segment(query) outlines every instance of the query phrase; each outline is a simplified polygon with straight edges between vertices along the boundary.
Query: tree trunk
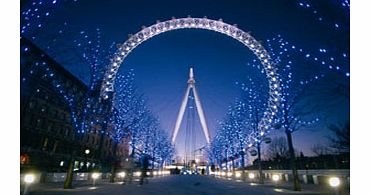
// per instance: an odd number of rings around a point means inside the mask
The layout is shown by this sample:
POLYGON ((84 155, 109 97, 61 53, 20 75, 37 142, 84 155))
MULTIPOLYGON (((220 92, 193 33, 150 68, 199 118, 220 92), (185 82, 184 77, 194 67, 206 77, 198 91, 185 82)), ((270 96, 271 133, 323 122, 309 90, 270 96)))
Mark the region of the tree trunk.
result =
POLYGON ((74 151, 71 155, 68 166, 68 170, 66 179, 64 183, 64 189, 71 189, 72 187, 73 175, 74 161, 75 163, 74 156, 74 151))
POLYGON ((295 155, 292 140, 292 136, 290 131, 288 130, 286 130, 287 139, 288 143, 290 158, 290 163, 292 171, 293 176, 294 188, 295 191, 301 191, 300 181, 299 180, 298 173, 295 160, 295 155))
POLYGON ((111 174, 109 182, 112 183, 114 183, 115 180, 116 170, 117 159, 115 158, 117 158, 116 153, 118 145, 119 144, 115 144, 114 142, 113 151, 113 156, 111 168, 111 174))
POLYGON ((232 156, 232 172, 234 173, 235 168, 234 159, 232 156))
POLYGON ((243 170, 245 166, 245 162, 243 161, 245 161, 245 157, 243 156, 245 156, 244 151, 241 156, 241 166, 243 170))
POLYGON ((262 184, 264 183, 263 173, 262 170, 261 155, 261 143, 257 143, 258 160, 259 172, 259 183, 262 184))
POLYGON ((116 169, 115 163, 112 163, 111 168, 111 174, 109 182, 112 183, 114 183, 115 179, 116 169))
POLYGON ((245 159, 245 156, 244 158, 245 154, 243 150, 241 156, 241 160, 242 174, 242 179, 244 182, 246 178, 245 175, 245 161, 244 163, 245 159))

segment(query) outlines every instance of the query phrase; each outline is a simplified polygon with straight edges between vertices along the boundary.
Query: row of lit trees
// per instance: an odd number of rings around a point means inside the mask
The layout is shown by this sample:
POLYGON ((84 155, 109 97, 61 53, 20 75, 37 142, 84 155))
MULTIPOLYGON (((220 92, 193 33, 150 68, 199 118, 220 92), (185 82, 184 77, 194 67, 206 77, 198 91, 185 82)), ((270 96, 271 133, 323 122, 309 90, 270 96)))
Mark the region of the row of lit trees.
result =
MULTIPOLYGON (((309 61, 306 54, 302 54, 302 50, 297 48, 285 41, 280 35, 270 40, 267 41, 267 47, 277 67, 281 85, 281 100, 280 111, 276 116, 274 126, 270 131, 281 130, 286 134, 289 155, 294 181, 295 190, 300 190, 298 175, 295 163, 295 152, 293 146, 292 133, 304 127, 311 126, 319 121, 319 115, 321 111, 317 103, 317 98, 323 98, 322 91, 316 93, 315 85, 325 78, 324 74, 315 75, 315 72, 326 72, 315 64, 315 60, 309 61), (303 74, 292 68, 302 64, 302 60, 309 67, 303 74), (309 77, 306 75, 314 75, 309 77)), ((234 157, 239 157, 244 161, 245 150, 250 152, 251 156, 258 156, 260 175, 262 175, 261 164, 261 144, 270 142, 271 140, 267 134, 261 136, 258 124, 266 108, 267 95, 268 96, 266 85, 264 85, 264 71, 256 60, 248 66, 258 71, 250 71, 255 78, 249 78, 241 84, 241 97, 235 101, 229 109, 225 119, 221 122, 215 137, 211 143, 210 154, 211 159, 218 164, 222 164, 222 162, 233 161, 234 157), (245 140, 251 140, 250 137, 256 142, 252 145, 245 140)), ((260 182, 263 182, 262 177, 260 177, 260 182)), ((242 162, 242 169, 244 166, 244 162, 242 162)))
POLYGON ((131 69, 126 75, 120 75, 116 78, 115 107, 117 111, 116 116, 116 128, 117 130, 116 139, 122 139, 122 137, 129 136, 131 141, 129 146, 132 148, 131 155, 133 158, 137 152, 143 153, 151 156, 153 160, 162 165, 166 160, 170 160, 174 151, 169 139, 165 132, 160 127, 159 121, 150 110, 146 101, 142 94, 140 94, 134 84, 135 75, 131 69))
POLYGON ((263 93, 259 92, 263 86, 260 86, 254 82, 250 77, 247 82, 241 84, 241 97, 235 100, 233 104, 229 108, 225 118, 219 124, 219 128, 214 139, 211 141, 210 155, 212 162, 216 163, 220 165, 231 160, 232 162, 232 170, 235 166, 234 161, 235 158, 241 158, 241 168, 244 169, 245 165, 245 157, 247 150, 253 148, 260 151, 260 146, 262 142, 262 138, 259 133, 259 129, 258 124, 266 108, 265 102, 268 98, 263 93), (256 144, 256 145, 247 144, 248 137, 252 137, 256 144))

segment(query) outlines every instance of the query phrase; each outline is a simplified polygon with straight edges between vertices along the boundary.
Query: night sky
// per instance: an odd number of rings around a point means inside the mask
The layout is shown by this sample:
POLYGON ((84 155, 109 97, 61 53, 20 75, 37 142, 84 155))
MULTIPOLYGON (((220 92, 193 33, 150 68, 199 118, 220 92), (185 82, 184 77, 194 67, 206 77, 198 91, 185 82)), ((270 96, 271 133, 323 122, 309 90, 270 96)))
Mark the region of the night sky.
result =
MULTIPOLYGON (((141 30, 141 25, 150 26, 158 20, 162 21, 169 20, 172 16, 179 18, 188 16, 197 17, 207 16, 210 20, 222 18, 224 22, 231 24, 237 24, 240 29, 250 33, 265 46, 266 40, 279 34, 287 40, 313 53, 318 53, 318 48, 324 48, 335 53, 336 57, 344 53, 349 55, 349 29, 339 7, 333 1, 313 2, 319 13, 315 15, 308 7, 302 8, 297 1, 292 0, 270 1, 221 0, 153 1, 84 0, 75 2, 71 1, 56 8, 43 29, 44 38, 36 41, 41 47, 45 47, 47 38, 58 32, 64 22, 68 22, 69 27, 68 34, 63 36, 63 40, 53 46, 51 55, 72 73, 85 82, 89 79, 88 68, 75 57, 73 50, 66 49, 67 45, 71 45, 81 31, 92 32, 97 28, 101 30, 103 47, 109 47, 112 42, 121 43, 127 40, 129 33, 134 34, 141 30), (329 21, 335 21, 340 25, 336 26, 329 21), (318 14, 325 20, 318 21, 318 14)), ((231 38, 221 34, 204 30, 184 29, 165 33, 148 40, 137 48, 126 58, 121 67, 120 72, 125 72, 133 68, 136 75, 136 83, 140 91, 144 93, 153 111, 160 119, 162 128, 171 135, 182 99, 187 85, 189 67, 194 67, 196 84, 203 106, 210 131, 211 137, 215 135, 218 120, 222 120, 226 113, 228 107, 240 94, 240 87, 235 83, 246 80, 247 76, 259 77, 267 82, 263 76, 246 65, 256 58, 246 47, 231 38)), ((328 132, 326 125, 333 123, 343 123, 349 120, 349 99, 334 104, 325 115, 325 120, 309 129, 303 129, 293 134, 295 148, 307 155, 311 154, 310 148, 315 144, 320 143, 326 144, 328 132)), ((184 135, 186 119, 186 114, 178 135, 177 148, 180 154, 184 149, 184 135)), ((303 65, 293 67, 302 79, 310 76, 303 65)), ((205 140, 199 125, 195 126, 199 133, 197 147, 204 146, 205 140)), ((340 64, 344 72, 349 71, 349 64, 340 64)), ((349 78, 344 77, 337 77, 348 83, 349 78)), ((323 71, 330 71, 323 68, 323 71)))

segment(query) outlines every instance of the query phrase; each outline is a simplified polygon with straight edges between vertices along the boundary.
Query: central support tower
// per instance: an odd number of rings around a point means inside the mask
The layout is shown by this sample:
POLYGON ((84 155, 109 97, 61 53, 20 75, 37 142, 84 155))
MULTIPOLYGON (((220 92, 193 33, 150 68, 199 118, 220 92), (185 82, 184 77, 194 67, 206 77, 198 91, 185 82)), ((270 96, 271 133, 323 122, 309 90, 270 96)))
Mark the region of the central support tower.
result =
POLYGON ((188 84, 188 86, 186 90, 184 98, 183 98, 181 106, 178 115, 172 137, 172 144, 174 144, 180 127, 182 122, 186 106, 188 101, 190 90, 193 90, 194 97, 197 110, 201 125, 206 139, 208 145, 210 143, 210 139, 209 132, 204 114, 200 100, 200 99, 195 86, 195 81, 194 77, 193 68, 190 68, 188 84))

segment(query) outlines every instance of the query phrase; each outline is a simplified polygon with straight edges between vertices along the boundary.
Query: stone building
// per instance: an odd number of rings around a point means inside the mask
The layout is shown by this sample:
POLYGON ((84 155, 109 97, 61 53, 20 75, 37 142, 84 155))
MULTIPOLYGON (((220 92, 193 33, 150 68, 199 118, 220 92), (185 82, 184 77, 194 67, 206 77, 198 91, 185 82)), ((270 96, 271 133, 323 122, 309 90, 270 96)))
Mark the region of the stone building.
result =
MULTIPOLYGON (((21 94, 20 103, 20 129, 21 147, 20 156, 21 171, 24 169, 34 169, 47 172, 65 172, 68 167, 68 163, 72 153, 74 154, 75 160, 74 170, 79 171, 84 171, 96 168, 103 169, 108 169, 113 160, 124 158, 128 147, 127 141, 120 142, 118 146, 112 138, 114 131, 112 125, 108 122, 103 123, 106 116, 112 112, 110 102, 97 101, 93 104, 91 109, 96 109, 101 111, 85 118, 88 125, 88 132, 83 134, 77 134, 73 124, 71 113, 71 106, 68 102, 67 96, 74 97, 75 109, 80 111, 74 112, 79 116, 82 111, 88 90, 88 86, 65 69, 30 41, 23 38, 21 40, 21 83, 20 90, 21 94), (100 122, 90 125, 89 122, 93 120, 100 122)), ((99 93, 97 88, 96 92, 90 90, 90 97, 99 99, 99 93)))

